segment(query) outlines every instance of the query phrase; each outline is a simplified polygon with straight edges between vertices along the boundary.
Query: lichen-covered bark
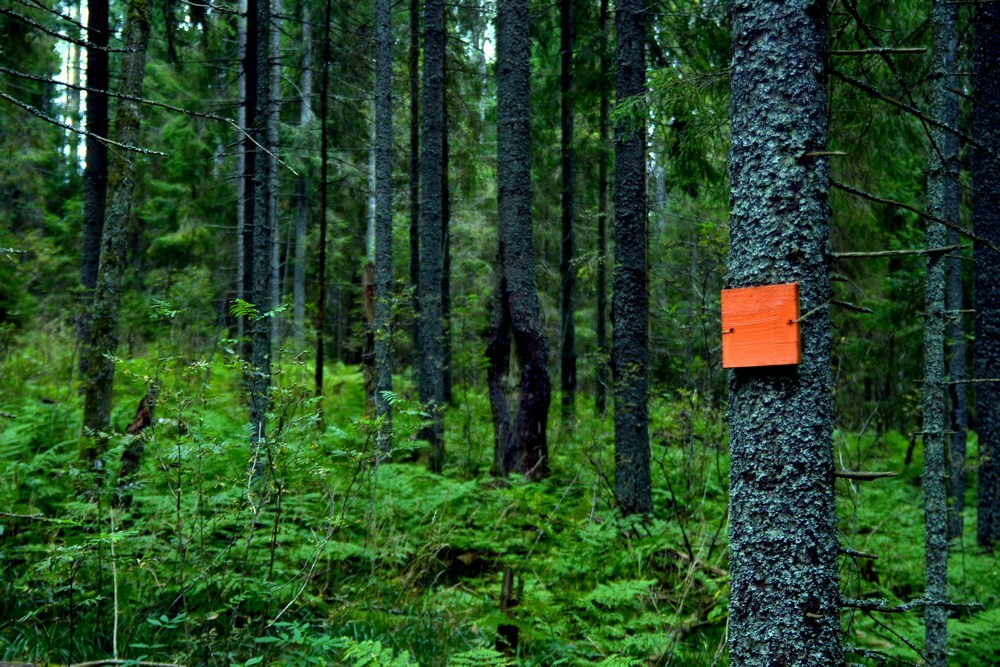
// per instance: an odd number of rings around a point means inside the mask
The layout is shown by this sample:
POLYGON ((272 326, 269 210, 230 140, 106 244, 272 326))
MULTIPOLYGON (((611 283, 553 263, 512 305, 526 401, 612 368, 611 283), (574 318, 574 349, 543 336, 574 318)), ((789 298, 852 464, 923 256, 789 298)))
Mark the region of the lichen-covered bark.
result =
MULTIPOLYGON (((274 213, 272 194, 273 133, 269 129, 276 108, 272 96, 270 69, 271 51, 271 0, 256 0, 256 50, 257 62, 255 123, 252 132, 257 142, 267 150, 255 151, 254 196, 251 263, 253 276, 252 287, 252 301, 260 316, 270 310, 272 275, 271 271, 274 213)), ((271 317, 255 317, 251 326, 251 345, 249 363, 250 421, 250 441, 251 445, 249 474, 254 486, 259 486, 266 478, 268 459, 266 428, 266 415, 269 403, 271 350, 271 317)))
MULTIPOLYGON (((90 313, 93 291, 96 285, 100 258, 102 231, 105 218, 108 171, 108 147, 95 137, 109 137, 108 97, 103 91, 109 90, 109 54, 106 49, 110 38, 108 0, 92 0, 88 3, 87 40, 95 46, 87 51, 86 83, 88 90, 86 112, 86 164, 83 177, 83 243, 81 257, 81 284, 84 289, 83 309, 78 318, 77 335, 83 350, 87 350, 91 335, 90 313)), ((88 354, 80 354, 80 375, 86 377, 89 361, 88 354)))
MULTIPOLYGON (((925 658, 928 665, 943 667, 946 663, 947 608, 930 603, 947 601, 947 538, 948 526, 945 448, 946 412, 945 322, 946 292, 946 259, 941 253, 927 254, 925 289, 923 414, 924 473, 922 486, 924 494, 925 522, 926 594, 929 603, 924 612, 925 632, 925 658)), ((939 121, 953 127, 957 118, 957 100, 949 88, 954 88, 954 76, 956 41, 956 6, 947 0, 935 0, 932 11, 933 55, 932 115, 939 121)), ((933 216, 956 223, 958 214, 957 169, 957 142, 951 134, 935 128, 931 135, 933 140, 928 177, 927 209, 933 216)), ((926 225, 926 248, 944 247, 948 240, 947 230, 942 223, 928 219, 926 225)))
POLYGON ((419 220, 419 271, 417 291, 419 304, 418 390, 421 402, 431 417, 431 423, 422 433, 431 446, 430 469, 440 471, 444 459, 443 420, 443 381, 444 361, 442 315, 443 242, 442 235, 442 161, 444 136, 444 0, 427 0, 424 6, 424 58, 422 103, 423 109, 421 155, 421 208, 419 220))
POLYGON ((374 334, 376 382, 375 391, 376 416, 383 420, 378 435, 378 445, 384 452, 391 448, 391 405, 382 393, 392 391, 392 355, 391 344, 392 322, 392 196, 393 124, 392 115, 392 82, 393 50, 391 0, 376 0, 376 70, 375 93, 376 125, 375 284, 375 330, 374 334))
POLYGON ((539 311, 531 221, 530 129, 530 54, 528 0, 501 0, 497 6, 497 75, 498 97, 497 126, 498 158, 498 278, 487 350, 490 392, 496 437, 494 473, 502 476, 516 470, 533 478, 544 477, 549 472, 546 432, 551 386, 547 368, 547 343, 539 325, 539 311))
POLYGON ((803 0, 774 3, 734 0, 730 9, 732 40, 731 85, 732 89, 731 206, 728 287, 798 282, 801 312, 809 315, 800 323, 802 359, 800 366, 739 369, 731 374, 729 412, 731 444, 730 542, 731 546, 730 658, 733 666, 841 665, 836 520, 833 481, 832 408, 828 303, 830 299, 828 172, 827 159, 809 153, 826 150, 828 108, 823 57, 827 37, 825 3, 803 0))
POLYGON ((575 182, 574 115, 575 111, 574 70, 575 29, 573 8, 574 0, 561 0, 560 6, 561 96, 561 171, 562 183, 561 200, 560 293, 560 304, 562 417, 564 428, 572 426, 575 419, 575 404, 577 364, 575 338, 575 314, 574 299, 575 279, 574 254, 575 182))
MULTIPOLYGON (((613 277, 612 319, 613 333, 612 367, 614 380, 616 497, 620 509, 626 514, 651 512, 652 508, 648 422, 648 260, 646 181, 646 134, 644 120, 626 119, 618 122, 615 128, 615 177, 614 198, 615 220, 615 263, 613 277)), ((616 98, 619 105, 645 94, 645 66, 646 8, 643 0, 620 0, 616 6, 616 98)))
MULTIPOLYGON (((96 471, 98 482, 103 478, 104 457, 109 428, 115 367, 112 357, 117 350, 119 310, 126 259, 127 229, 134 191, 137 154, 118 150, 109 164, 108 203, 101 241, 101 251, 91 319, 91 344, 86 353, 89 357, 84 398, 83 424, 84 430, 84 462, 96 471)), ((140 110, 136 99, 141 98, 147 43, 148 45, 151 0, 133 0, 129 3, 123 35, 124 52, 121 63, 120 97, 116 109, 113 140, 123 145, 137 145, 140 125, 140 110)))
POLYGON ((609 39, 609 0, 601 0, 599 21, 600 31, 600 84, 599 137, 598 172, 598 228, 596 282, 596 323, 595 330, 597 351, 599 356, 595 374, 595 410, 602 416, 606 414, 607 398, 607 389, 609 382, 606 358, 608 350, 607 336, 607 221, 609 216, 608 205, 608 183, 609 91, 608 79, 610 75, 609 39))
POLYGON ((420 167, 419 138, 420 128, 419 105, 419 25, 420 21, 419 0, 410 0, 409 11, 409 23, 410 35, 408 60, 410 103, 409 216, 410 280, 414 289, 412 303, 415 317, 412 332, 414 351, 419 347, 419 297, 417 288, 419 284, 419 230, 420 194, 419 189, 420 167))
MULTIPOLYGON (((1000 13, 1000 5, 993 3, 979 3, 975 9, 975 41, 973 54, 975 103, 973 110, 973 132, 979 145, 994 147, 1000 146, 1000 13)), ((993 548, 1000 540, 1000 383, 984 382, 976 386, 979 461, 977 511, 978 517, 977 540, 980 547, 993 548)), ((1000 379, 1000 255, 981 244, 975 244, 975 330, 974 369, 979 379, 1000 379)), ((1000 245, 1000 158, 977 148, 973 155, 973 222, 975 235, 1000 245)))

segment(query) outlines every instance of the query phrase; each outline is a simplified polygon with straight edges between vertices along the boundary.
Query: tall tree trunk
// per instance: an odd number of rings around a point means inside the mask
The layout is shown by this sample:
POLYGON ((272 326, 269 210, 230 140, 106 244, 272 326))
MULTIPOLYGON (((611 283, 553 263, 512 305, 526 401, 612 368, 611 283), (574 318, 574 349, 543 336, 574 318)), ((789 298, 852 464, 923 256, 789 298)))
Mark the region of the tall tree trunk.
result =
POLYGON ((607 337, 607 221, 609 216, 608 201, 609 123, 609 88, 608 81, 610 77, 609 0, 600 0, 600 77, 599 145, 598 162, 598 223, 596 289, 596 345, 598 356, 595 381, 595 409, 602 417, 606 414, 607 402, 607 390, 609 383, 607 359, 608 350, 607 337))
POLYGON ((320 162, 321 166, 319 215, 320 231, 317 277, 318 284, 317 297, 316 330, 315 394, 319 397, 323 397, 324 361, 324 335, 327 269, 327 235, 328 179, 328 159, 329 145, 327 113, 328 109, 329 79, 329 68, 331 60, 330 35, 332 8, 332 0, 327 0, 325 10, 322 59, 320 105, 320 162))
POLYGON ((420 85, 419 68, 419 33, 420 23, 419 0, 410 0, 409 15, 410 36, 408 64, 409 71, 410 111, 409 199, 409 219, 410 277, 413 292, 412 303, 414 314, 412 330, 413 350, 413 357, 418 359, 420 322, 419 293, 419 244, 420 182, 420 151, 419 144, 420 124, 419 109, 420 85))
POLYGON ((253 278, 252 301, 258 312, 252 323, 249 372, 251 445, 249 474, 252 488, 259 492, 267 478, 269 451, 266 433, 266 415, 269 403, 271 371, 271 318, 262 316, 271 303, 273 225, 272 174, 273 153, 276 148, 272 143, 273 137, 270 127, 275 109, 271 86, 272 80, 270 73, 272 0, 256 0, 256 34, 257 80, 255 122, 252 135, 263 149, 255 152, 255 193, 252 232, 253 239, 251 259, 253 278))
POLYGON ((431 443, 431 470, 440 471, 444 461, 443 370, 442 285, 443 265, 442 212, 442 160, 444 135, 444 0, 426 0, 424 7, 424 41, 423 112, 421 154, 421 208, 419 220, 419 281, 417 290, 419 302, 419 344, 417 352, 419 359, 418 385, 420 400, 431 417, 431 424, 423 431, 423 438, 431 443))
MULTIPOLYGON (((979 462, 977 509, 977 541, 980 546, 991 549, 1000 541, 1000 383, 984 382, 976 386, 979 462)), ((996 40, 1000 32, 1000 5, 993 3, 978 3, 975 9, 975 41, 973 55, 975 103, 973 111, 973 132, 978 145, 996 148, 1000 143, 1000 49, 996 40)), ((977 378, 988 380, 1000 378, 1000 255, 981 244, 975 244, 975 333, 974 368, 977 378)), ((973 225, 976 236, 1000 245, 1000 161, 995 154, 976 148, 973 154, 973 225)))
POLYGON ((392 216, 393 123, 392 112, 392 81, 393 59, 392 11, 391 0, 376 0, 376 79, 375 86, 376 128, 376 158, 375 301, 375 330, 374 334, 376 377, 375 397, 376 417, 381 420, 377 438, 380 449, 385 452, 391 449, 391 404, 384 392, 392 392, 392 307, 393 301, 392 216))
POLYGON ((560 47, 561 53, 561 167, 562 171, 560 273, 561 278, 560 303, 562 418, 564 428, 572 428, 575 417, 576 371, 575 320, 574 292, 575 286, 574 248, 575 186, 574 115, 575 111, 574 68, 575 30, 573 0, 560 0, 561 25, 560 47))
MULTIPOLYGON (((441 285, 443 338, 442 351, 443 366, 442 379, 443 387, 442 391, 444 403, 451 404, 453 400, 452 375, 451 291, 451 248, 450 223, 451 217, 449 171, 450 147, 449 135, 450 119, 447 101, 445 101, 442 110, 443 117, 442 144, 441 184, 442 202, 441 229, 442 239, 442 281, 441 285)), ((447 23, 445 29, 445 62, 444 83, 446 91, 448 84, 447 51, 447 23)))
POLYGON ((547 368, 547 344, 539 325, 539 305, 536 283, 531 221, 530 90, 530 50, 528 0, 500 0, 497 5, 497 78, 498 238, 497 285, 493 300, 493 314, 487 342, 488 378, 495 433, 494 474, 506 475, 515 470, 531 478, 545 477, 549 470, 546 430, 551 394, 551 385, 547 368))
POLYGON ((81 347, 79 363, 81 377, 86 377, 89 361, 87 351, 91 338, 91 323, 90 318, 93 301, 93 292, 96 287, 101 250, 102 233, 105 217, 108 174, 108 152, 106 144, 95 137, 109 137, 108 97, 104 92, 110 89, 109 59, 108 48, 110 32, 108 0, 89 0, 88 5, 87 38, 93 47, 88 48, 86 74, 88 91, 86 110, 86 164, 83 177, 83 244, 81 258, 81 280, 84 296, 78 321, 77 337, 81 347))
MULTIPOLYGON (((929 602, 924 611, 926 663, 933 667, 942 667, 946 664, 947 610, 943 605, 947 598, 947 567, 948 529, 945 442, 946 418, 945 316, 946 298, 946 259, 942 253, 928 253, 927 258, 925 297, 923 414, 924 475, 923 482, 925 520, 926 596, 929 602)), ((932 114, 939 121, 953 128, 957 119, 957 98, 947 89, 954 86, 957 6, 947 0, 935 0, 932 9, 933 55, 932 114)), ((931 133, 932 141, 927 200, 928 211, 938 218, 957 223, 958 209, 957 168, 957 142, 952 134, 936 128, 931 133)), ((949 239, 945 225, 935 220, 926 220, 926 243, 928 249, 944 247, 949 239)))
MULTIPOLYGON (((242 167, 242 229, 239 240, 240 250, 238 261, 240 276, 239 298, 253 302, 254 278, 253 252, 255 208, 257 196, 257 146, 254 142, 253 133, 259 120, 257 111, 259 82, 261 74, 258 64, 258 24, 257 0, 246 0, 245 39, 242 74, 243 84, 243 143, 241 151, 242 167)), ((237 330, 242 333, 240 346, 242 358, 249 359, 252 345, 247 334, 254 326, 243 316, 237 330)))
MULTIPOLYGON (((279 122, 281 101, 280 84, 281 78, 280 55, 280 17, 282 10, 281 0, 272 0, 272 11, 270 25, 270 56, 267 70, 270 76, 271 108, 267 122, 268 144, 272 152, 277 156, 279 149, 279 122)), ((279 166, 276 159, 268 159, 269 200, 271 225, 270 292, 267 310, 275 311, 281 305, 281 277, 279 193, 279 166)), ((280 325, 281 319, 276 313, 269 318, 271 329, 271 345, 275 348, 280 345, 280 325)))
POLYGON ((732 43, 731 82, 732 91, 731 210, 728 288, 779 283, 799 283, 800 312, 810 314, 800 322, 801 364, 733 370, 730 377, 729 419, 731 440, 730 542, 731 546, 730 658, 733 666, 791 666, 841 665, 839 576, 834 493, 829 303, 832 293, 829 271, 829 170, 827 157, 810 155, 827 149, 828 106, 824 60, 827 36, 826 6, 803 0, 776 3, 736 0, 730 5, 732 43))
MULTIPOLYGON (((119 149, 110 162, 108 188, 110 196, 101 241, 101 250, 91 322, 91 334, 84 399, 83 422, 85 440, 84 461, 96 471, 99 485, 103 479, 104 457, 107 444, 106 434, 109 430, 115 368, 113 359, 118 343, 118 327, 123 275, 126 264, 127 229, 134 191, 137 154, 119 149)), ((117 103, 113 140, 122 145, 134 146, 138 142, 140 123, 140 109, 136 99, 141 97, 152 0, 131 0, 128 6, 126 21, 123 31, 123 44, 126 52, 122 54, 120 92, 122 96, 117 103)))
MULTIPOLYGON (((298 178, 296 206, 296 221, 294 247, 295 258, 293 280, 293 333, 296 351, 303 350, 305 319, 305 297, 306 252, 309 211, 308 177, 305 171, 298 178)), ((302 75, 300 85, 302 100, 300 115, 300 129, 308 128, 312 121, 312 73, 313 61, 311 16, 304 2, 302 9, 302 38, 304 47, 302 75)))
MULTIPOLYGON (((82 53, 83 47, 77 44, 69 44, 70 54, 68 60, 70 81, 73 86, 80 86, 82 82, 82 53)), ((78 127, 80 118, 81 100, 81 90, 71 87, 67 91, 70 124, 74 127, 78 127)), ((70 173, 74 179, 79 169, 79 136, 69 132, 67 139, 69 143, 69 151, 70 173)), ((70 13, 76 21, 82 20, 82 0, 75 0, 70 13)))
MULTIPOLYGON (((615 259, 612 308, 615 427, 616 494, 618 505, 625 514, 652 512, 648 410, 648 234, 646 187, 646 135, 644 119, 619 120, 615 128, 615 259)), ((646 16, 644 0, 620 0, 616 6, 616 101, 620 105, 635 97, 642 98, 645 94, 645 58, 646 16)))

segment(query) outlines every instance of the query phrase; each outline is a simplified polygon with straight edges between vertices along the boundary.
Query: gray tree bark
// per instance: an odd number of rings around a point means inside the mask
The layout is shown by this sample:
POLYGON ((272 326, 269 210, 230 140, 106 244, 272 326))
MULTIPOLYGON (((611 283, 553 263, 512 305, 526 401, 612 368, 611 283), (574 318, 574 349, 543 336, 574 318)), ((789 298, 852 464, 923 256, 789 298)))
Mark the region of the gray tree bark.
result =
POLYGON ((731 373, 729 410, 731 445, 730 543, 731 547, 730 658, 733 666, 806 666, 843 664, 839 616, 840 599, 833 471, 829 304, 832 294, 829 272, 828 158, 810 154, 827 148, 828 106, 824 60, 827 38, 826 6, 807 0, 765 3, 748 0, 734 0, 730 6, 732 45, 731 80, 732 95, 731 204, 728 288, 791 282, 799 283, 800 312, 811 314, 800 322, 802 363, 794 366, 737 369, 731 373))
MULTIPOLYGON (((296 350, 303 350, 305 322, 305 299, 306 253, 309 214, 308 175, 304 173, 299 176, 297 186, 293 286, 293 338, 296 350)), ((299 122, 300 128, 305 129, 311 124, 313 118, 312 103, 312 76, 313 58, 311 17, 306 4, 302 5, 303 70, 300 85, 302 101, 299 122)))
MULTIPOLYGON (((980 546, 991 549, 1000 541, 1000 383, 984 382, 976 386, 979 462, 977 508, 977 541, 980 546)), ((973 57, 975 102, 973 110, 973 133, 979 146, 1000 147, 1000 48, 997 43, 1000 32, 1000 5, 993 3, 979 3, 975 9, 975 28, 973 57)), ((975 244, 975 332, 974 369, 979 379, 1000 379, 1000 255, 981 244, 975 244)), ((1000 245, 1000 158, 979 148, 973 152, 973 226, 976 236, 1000 245)))
POLYGON ((561 169, 562 173, 560 271, 561 393, 562 420, 564 428, 572 428, 575 418, 575 406, 577 359, 575 340, 575 308, 574 304, 575 270, 573 263, 575 248, 574 230, 575 214, 575 182, 574 115, 575 111, 574 70, 575 29, 573 0, 560 0, 561 100, 561 169))
POLYGON ((319 397, 323 396, 325 345, 324 336, 327 270, 327 242, 328 170, 328 154, 329 150, 328 121, 329 69, 331 62, 330 33, 332 9, 332 0, 326 0, 324 23, 320 97, 320 194, 319 213, 320 235, 318 251, 316 317, 315 384, 315 394, 319 397))
POLYGON ((378 445, 383 452, 391 449, 392 417, 391 404, 383 393, 392 391, 392 305, 393 301, 392 212, 393 127, 392 100, 393 45, 391 0, 376 0, 376 71, 375 94, 376 128, 376 161, 375 296, 375 329, 374 336, 376 377, 375 396, 376 417, 382 420, 378 435, 378 445))
POLYGON ((599 21, 600 31, 600 73, 599 149, 598 160, 598 228, 596 282, 596 345, 598 356, 596 367, 595 400, 595 409, 602 417, 606 414, 607 402, 607 389, 609 385, 608 368, 606 360, 608 352, 607 335, 607 222, 609 215, 608 205, 609 111, 609 89, 608 80, 610 76, 609 37, 609 0, 601 0, 599 21))
POLYGON ((414 315, 412 334, 414 355, 417 355, 420 340, 419 307, 419 224, 420 202, 420 150, 419 143, 420 127, 419 104, 420 91, 419 62, 419 45, 420 21, 419 0, 410 0, 409 13, 409 26, 410 34, 408 64, 409 74, 410 108, 409 179, 409 225, 410 277, 413 290, 412 304, 414 315))
MULTIPOLYGON (((236 265, 235 297, 240 300, 246 300, 245 279, 247 272, 245 247, 248 189, 247 164, 248 139, 241 131, 236 138, 236 265)), ((247 59, 248 27, 250 20, 248 10, 248 0, 239 0, 239 15, 237 20, 238 59, 240 63, 240 70, 237 80, 237 125, 244 132, 248 130, 248 112, 247 59)), ((237 339, 242 340, 245 334, 245 319, 240 316, 237 320, 237 339)))
MULTIPOLYGON (((99 484, 103 481, 104 459, 110 422, 115 367, 113 359, 118 343, 119 310, 126 259, 127 229, 134 191, 137 154, 119 150, 109 164, 108 192, 110 196, 101 241, 101 249, 91 321, 91 333, 83 408, 84 463, 94 470, 99 484)), ((120 144, 132 146, 137 144, 140 125, 140 110, 136 99, 141 98, 151 10, 151 0, 133 0, 129 3, 123 34, 124 53, 121 62, 120 97, 116 109, 113 140, 120 144)))
MULTIPOLYGON (((270 110, 267 121, 268 144, 272 152, 277 156, 280 144, 278 123, 280 115, 281 96, 280 89, 281 74, 280 57, 280 18, 282 11, 281 0, 271 0, 272 6, 270 26, 270 56, 267 70, 270 77, 270 110)), ((271 221, 270 296, 266 310, 275 311, 281 304, 280 216, 278 196, 279 192, 279 166, 276 159, 268 159, 268 201, 271 221)), ((271 346, 276 348, 280 343, 281 319, 276 313, 269 318, 271 329, 271 346)))
MULTIPOLYGON (((948 529, 945 444, 947 387, 945 359, 946 297, 946 258, 939 252, 927 255, 925 295, 923 413, 924 476, 926 595, 928 602, 924 612, 925 632, 924 656, 928 666, 942 667, 946 664, 947 610, 942 604, 947 600, 947 567, 948 529)), ((947 89, 954 86, 957 6, 946 0, 934 0, 931 21, 933 37, 932 70, 932 113, 935 119, 952 127, 957 119, 957 98, 947 89)), ((927 199, 928 212, 940 219, 958 223, 957 156, 957 140, 949 133, 935 127, 931 133, 932 140, 927 199)), ((944 247, 949 240, 945 224, 928 219, 926 225, 926 248, 944 247)))
POLYGON ((546 430, 551 394, 547 365, 548 358, 547 343, 539 325, 539 302, 537 294, 531 220, 531 183, 530 50, 528 0, 500 0, 497 5, 497 81, 498 227, 497 286, 493 298, 493 313, 487 341, 488 380, 495 434, 494 474, 503 475, 516 471, 534 479, 546 476, 549 470, 546 430))
POLYGON ((420 400, 431 417, 431 424, 423 430, 422 437, 431 444, 430 468, 439 472, 444 462, 443 374, 444 370, 442 312, 443 241, 442 234, 442 158, 444 138, 444 0, 427 0, 424 6, 424 35, 423 106, 421 153, 421 206, 419 221, 419 280, 417 290, 419 305, 418 385, 420 400))
MULTIPOLYGON (((612 367, 614 380, 616 491, 617 503, 624 514, 652 512, 648 410, 648 234, 646 187, 646 132, 644 119, 619 120, 615 127, 615 182, 614 197, 615 219, 615 263, 613 277, 612 323, 613 329, 612 367)), ((645 70, 646 10, 644 0, 619 0, 616 5, 615 20, 617 38, 616 53, 616 100, 619 105, 627 103, 631 98, 642 98, 646 93, 645 70)))
POLYGON ((108 99, 104 92, 110 89, 110 76, 108 47, 110 34, 108 0, 91 0, 88 4, 87 39, 95 47, 87 49, 86 84, 88 89, 85 126, 88 133, 85 141, 86 151, 86 164, 83 177, 83 244, 81 256, 81 285, 85 290, 77 325, 77 335, 81 348, 79 363, 81 377, 86 377, 89 361, 87 351, 91 338, 91 312, 93 301, 93 292, 97 284, 103 226, 105 221, 108 174, 108 147, 95 137, 109 137, 109 122, 108 99))
POLYGON ((259 314, 252 321, 249 379, 251 447, 249 472, 252 488, 260 490, 267 478, 269 452, 266 431, 266 417, 269 404, 272 329, 271 318, 262 316, 270 307, 272 296, 272 273, 271 269, 273 236, 272 168, 274 147, 270 128, 275 107, 272 97, 272 78, 270 74, 271 50, 271 0, 256 0, 256 49, 257 67, 255 124, 252 132, 255 139, 265 150, 255 150, 255 171, 251 261, 253 277, 252 301, 259 314))

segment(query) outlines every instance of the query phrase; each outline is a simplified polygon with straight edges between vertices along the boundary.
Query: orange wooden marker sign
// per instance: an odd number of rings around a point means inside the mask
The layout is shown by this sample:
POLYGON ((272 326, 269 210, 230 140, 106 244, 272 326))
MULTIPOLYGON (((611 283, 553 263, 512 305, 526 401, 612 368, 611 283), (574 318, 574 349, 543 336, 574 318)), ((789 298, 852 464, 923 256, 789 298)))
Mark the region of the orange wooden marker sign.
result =
POLYGON ((799 364, 801 360, 799 337, 799 299, 797 283, 790 283, 723 290, 721 294, 722 320, 722 364, 724 368, 756 367, 799 364))

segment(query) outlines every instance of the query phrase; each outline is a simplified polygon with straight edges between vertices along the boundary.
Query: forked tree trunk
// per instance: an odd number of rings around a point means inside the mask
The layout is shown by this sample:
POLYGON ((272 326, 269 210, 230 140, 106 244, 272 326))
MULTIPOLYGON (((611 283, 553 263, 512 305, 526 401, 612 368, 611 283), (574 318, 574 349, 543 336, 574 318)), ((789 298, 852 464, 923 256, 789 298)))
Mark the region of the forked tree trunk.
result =
POLYGON ((493 314, 487 342, 488 378, 495 433, 494 474, 505 475, 517 471, 533 479, 547 476, 549 469, 546 430, 551 393, 551 385, 547 368, 547 343, 540 329, 531 220, 530 131, 530 54, 528 0, 501 0, 497 6, 497 63, 498 231, 497 286, 493 298, 493 314))
POLYGON ((829 272, 829 159, 813 154, 827 150, 828 105, 824 59, 827 36, 826 6, 810 2, 759 3, 753 0, 734 0, 730 6, 732 43, 731 80, 732 94, 731 209, 728 287, 798 282, 801 313, 809 315, 800 321, 801 364, 732 370, 728 414, 731 438, 730 507, 731 581, 729 645, 733 667, 843 665, 834 484, 829 304, 832 294, 829 272))
MULTIPOLYGON (((104 478, 104 459, 110 422, 115 367, 113 357, 117 350, 119 311, 126 260, 127 229, 134 194, 137 154, 119 149, 110 163, 108 184, 109 202, 103 228, 100 259, 91 321, 92 325, 83 409, 84 447, 84 463, 96 472, 99 485, 104 478)), ((140 109, 136 99, 141 98, 152 0, 133 0, 129 3, 123 34, 123 44, 126 52, 122 54, 120 93, 116 111, 113 140, 121 145, 134 146, 138 143, 140 124, 140 109)))
MULTIPOLYGON (((616 492, 617 503, 625 514, 652 512, 648 412, 648 232, 646 186, 646 135, 644 119, 621 119, 615 126, 615 257, 612 312, 613 336, 612 364, 614 376, 616 492)), ((619 105, 645 95, 645 59, 646 17, 644 0, 620 0, 616 7, 616 99, 619 105)))

